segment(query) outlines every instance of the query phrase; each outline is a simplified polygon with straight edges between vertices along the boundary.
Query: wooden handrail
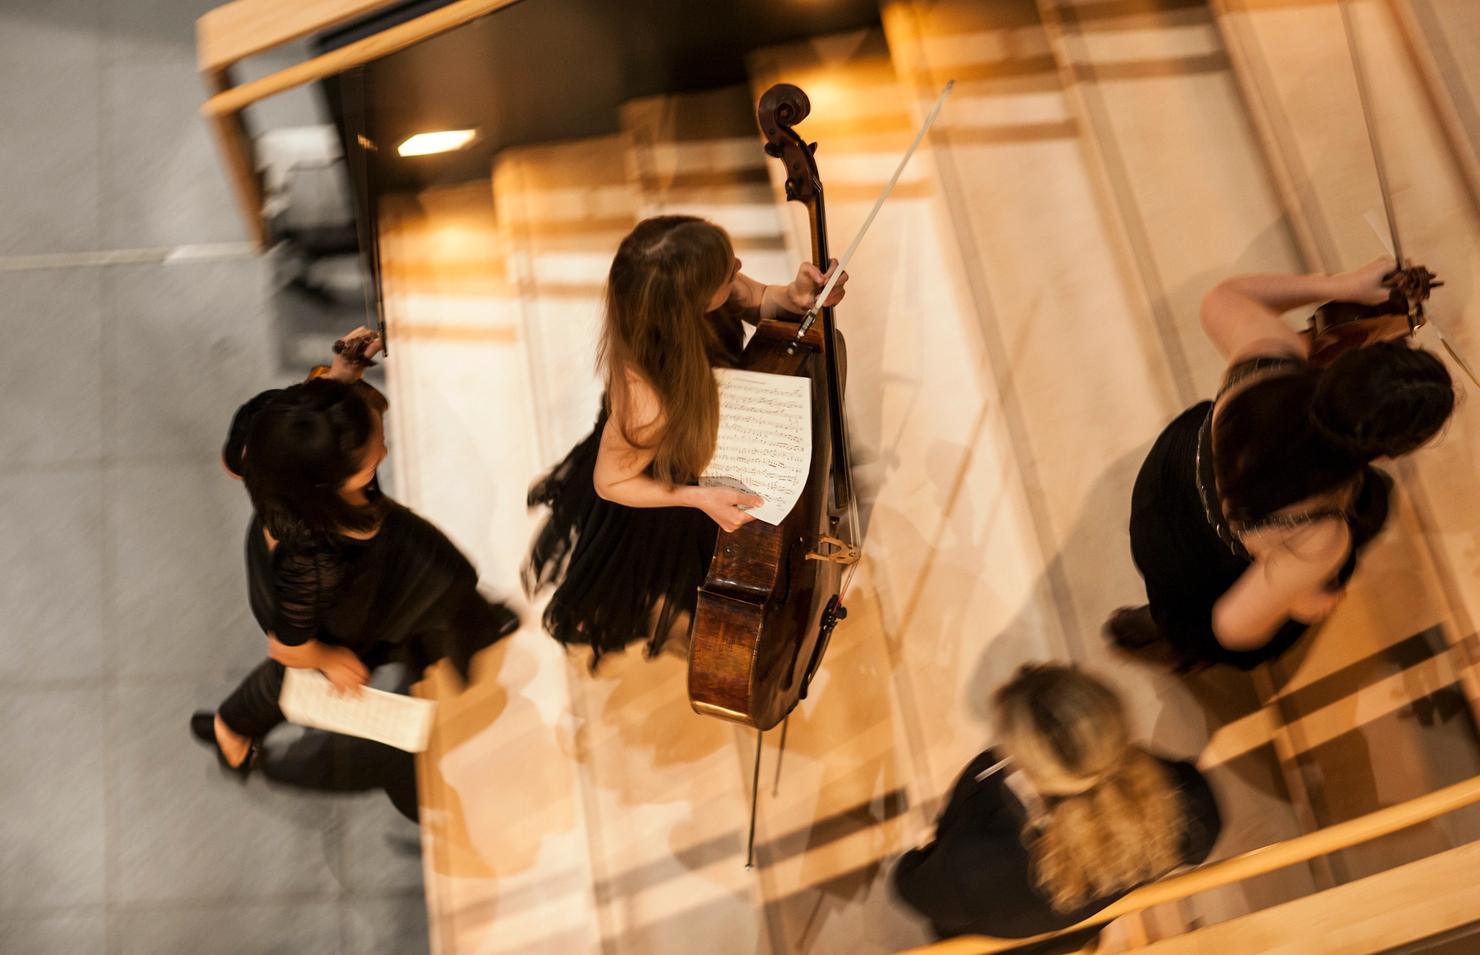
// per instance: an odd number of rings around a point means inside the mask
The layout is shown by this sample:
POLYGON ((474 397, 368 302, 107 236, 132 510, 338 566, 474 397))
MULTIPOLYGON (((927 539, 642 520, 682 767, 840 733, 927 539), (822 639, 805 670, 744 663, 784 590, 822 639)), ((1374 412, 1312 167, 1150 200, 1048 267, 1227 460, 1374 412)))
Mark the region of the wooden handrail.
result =
POLYGON ((233 87, 229 79, 229 69, 245 58, 272 50, 303 36, 332 27, 391 4, 397 0, 235 0, 204 14, 197 22, 197 60, 209 97, 201 109, 225 161, 229 181, 249 232, 260 248, 267 242, 266 228, 262 218, 263 188, 255 164, 251 142, 240 112, 254 102, 365 64, 487 15, 519 0, 460 0, 262 78, 233 87))
POLYGON ((197 20, 197 66, 203 74, 220 73, 247 58, 266 52, 310 34, 332 27, 399 2, 399 0, 235 0, 208 11, 197 20))
POLYGON ((1288 840, 1248 851, 1239 855, 1143 886, 1092 916, 1062 930, 1020 939, 1004 939, 981 936, 961 936, 903 952, 898 955, 990 955, 1105 923, 1119 917, 1267 873, 1381 837, 1480 802, 1480 775, 1398 804, 1288 840))
POLYGON ((212 96, 202 108, 207 116, 217 116, 236 112, 253 103, 296 87, 323 79, 391 54, 510 5, 519 0, 457 0, 448 5, 365 38, 259 79, 236 86, 212 96))

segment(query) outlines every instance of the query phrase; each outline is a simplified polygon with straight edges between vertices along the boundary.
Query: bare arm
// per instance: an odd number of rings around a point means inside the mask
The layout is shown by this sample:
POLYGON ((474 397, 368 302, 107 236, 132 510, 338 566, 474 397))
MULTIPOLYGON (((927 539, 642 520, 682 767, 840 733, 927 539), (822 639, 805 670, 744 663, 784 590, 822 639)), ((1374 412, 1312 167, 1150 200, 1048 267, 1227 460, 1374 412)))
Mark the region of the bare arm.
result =
MULTIPOLYGON (((361 325, 345 335, 341 341, 347 346, 334 355, 330 365, 320 365, 311 370, 305 381, 310 381, 318 377, 326 377, 351 384, 361 379, 366 368, 375 363, 369 359, 381 350, 380 336, 361 325)), ((241 408, 233 422, 233 433, 240 427, 242 447, 235 453, 245 455, 244 447, 246 424, 255 415, 254 404, 263 400, 265 396, 280 393, 276 390, 260 394, 241 408), (246 419, 241 418, 245 411, 246 419)), ((224 447, 221 462, 229 477, 240 482, 243 478, 241 473, 242 461, 228 461, 224 447)), ((229 437, 228 446, 234 442, 229 437)))
MULTIPOLYGON (((811 308, 836 265, 835 259, 826 274, 808 261, 799 266, 797 277, 789 285, 766 285, 742 273, 736 275, 729 300, 731 305, 739 309, 743 320, 751 324, 785 315, 802 315, 811 308)), ((845 272, 829 296, 828 305, 836 305, 844 296, 848 276, 845 272)))
POLYGON ((637 375, 629 374, 626 406, 614 406, 603 430, 594 471, 595 491, 605 500, 632 508, 693 507, 704 511, 724 530, 731 531, 754 519, 739 507, 761 504, 761 499, 724 488, 681 485, 657 480, 646 472, 656 452, 651 444, 660 432, 664 419, 661 401, 651 387, 637 375), (639 444, 630 442, 621 425, 622 420, 630 421, 627 430, 639 444))
POLYGON ((1222 282, 1204 297, 1201 310, 1203 328, 1220 352, 1230 361, 1257 352, 1286 351, 1301 355, 1308 354, 1308 345, 1304 337, 1291 328, 1281 317, 1286 312, 1299 307, 1329 300, 1376 302, 1385 301, 1389 292, 1381 284, 1382 277, 1394 267, 1391 259, 1379 259, 1355 271, 1333 275, 1254 274, 1234 277, 1222 282))
POLYGON ((312 669, 320 670, 339 692, 358 695, 360 687, 369 680, 369 670, 354 652, 345 647, 330 645, 313 639, 301 645, 290 645, 282 642, 272 633, 268 633, 268 658, 291 668, 312 669))
POLYGON ((278 640, 274 634, 269 633, 267 638, 269 658, 287 667, 309 669, 319 669, 328 659, 327 646, 315 639, 299 645, 286 644, 278 640))
POLYGON ((1304 530, 1287 544, 1257 559, 1215 604, 1212 613, 1212 627, 1217 641, 1229 650, 1247 652, 1263 647, 1288 619, 1310 622, 1323 618, 1334 606, 1338 598, 1323 589, 1345 561, 1350 544, 1350 533, 1345 524, 1337 521, 1323 521, 1304 530))
POLYGON ((595 490, 604 499, 627 507, 644 508, 679 506, 693 506, 694 502, 687 493, 692 487, 659 481, 645 473, 654 456, 654 448, 635 446, 629 442, 614 413, 607 421, 602 433, 594 475, 595 490))

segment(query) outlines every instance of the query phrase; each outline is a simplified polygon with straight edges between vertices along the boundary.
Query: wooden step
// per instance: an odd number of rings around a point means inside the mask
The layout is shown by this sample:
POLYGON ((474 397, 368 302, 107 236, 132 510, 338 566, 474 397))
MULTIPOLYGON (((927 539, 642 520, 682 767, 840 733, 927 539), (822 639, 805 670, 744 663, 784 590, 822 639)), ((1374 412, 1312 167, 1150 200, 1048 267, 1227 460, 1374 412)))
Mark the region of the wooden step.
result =
POLYGON ((627 139, 622 135, 506 149, 495 158, 492 181, 495 212, 511 275, 519 289, 530 356, 530 374, 536 411, 539 456, 543 468, 552 465, 589 431, 595 419, 602 389, 596 365, 604 283, 616 246, 638 219, 638 200, 625 174, 627 139))

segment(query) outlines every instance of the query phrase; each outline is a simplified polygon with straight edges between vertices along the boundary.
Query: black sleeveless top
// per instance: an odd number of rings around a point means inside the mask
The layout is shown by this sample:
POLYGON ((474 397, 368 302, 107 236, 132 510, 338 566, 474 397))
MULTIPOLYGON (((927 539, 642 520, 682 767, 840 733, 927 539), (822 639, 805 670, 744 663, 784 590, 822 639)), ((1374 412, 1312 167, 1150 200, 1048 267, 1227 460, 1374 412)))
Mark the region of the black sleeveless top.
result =
MULTIPOLYGON (((1346 560, 1327 586, 1336 591, 1345 585, 1354 573, 1360 553, 1381 529, 1387 520, 1391 479, 1373 467, 1364 468, 1349 509, 1317 508, 1299 514, 1275 515, 1233 528, 1226 520, 1215 490, 1211 441, 1212 400, 1189 407, 1161 432, 1142 466, 1133 493, 1130 533, 1133 558, 1144 580, 1151 612, 1164 636, 1186 662, 1227 663, 1247 669, 1280 655, 1308 629, 1308 625, 1290 619, 1265 646, 1253 651, 1232 651, 1219 644, 1212 630, 1212 607, 1253 563, 1239 536, 1247 531, 1279 524, 1295 525, 1340 516, 1351 532, 1351 547, 1346 560)), ((1298 368, 1305 362, 1291 355, 1270 355, 1239 362, 1230 369, 1221 393, 1256 372, 1273 367, 1298 368)))
POLYGON ((1370 467, 1357 476, 1357 492, 1349 509, 1329 505, 1292 512, 1274 512, 1234 527, 1223 514, 1212 448, 1212 419, 1220 398, 1236 385, 1267 369, 1285 369, 1289 374, 1304 369, 1305 361, 1293 355, 1259 355, 1232 365, 1198 429, 1193 475, 1206 520, 1231 553, 1242 560, 1253 561, 1242 540, 1246 535, 1273 527, 1291 529, 1327 520, 1343 520, 1353 541, 1341 570, 1325 587, 1334 591, 1341 589, 1356 570, 1354 555, 1357 540, 1373 535, 1368 528, 1371 519, 1372 495, 1362 495, 1369 482, 1369 471, 1380 483, 1388 481, 1383 488, 1382 522, 1388 517, 1384 499, 1391 482, 1370 467), (1363 502, 1369 514, 1362 514, 1363 502))

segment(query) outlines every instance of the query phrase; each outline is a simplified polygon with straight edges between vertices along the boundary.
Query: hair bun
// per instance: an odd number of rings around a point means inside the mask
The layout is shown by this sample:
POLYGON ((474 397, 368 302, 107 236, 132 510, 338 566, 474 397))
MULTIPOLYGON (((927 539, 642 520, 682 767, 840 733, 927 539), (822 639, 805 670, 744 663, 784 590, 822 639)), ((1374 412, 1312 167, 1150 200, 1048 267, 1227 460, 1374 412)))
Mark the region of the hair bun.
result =
POLYGON ((1391 442, 1362 433, 1361 422, 1357 422, 1356 426, 1345 430, 1340 426, 1329 425, 1319 409, 1319 404, 1313 401, 1309 413, 1311 427, 1320 440, 1335 450, 1349 457, 1365 462, 1387 455, 1387 449, 1391 442))
POLYGON ((1379 343, 1345 353, 1319 372, 1308 411, 1311 425, 1318 437, 1340 453, 1364 462, 1378 458, 1405 455, 1430 440, 1440 430, 1454 409, 1453 383, 1443 363, 1430 352, 1398 343, 1379 343))

